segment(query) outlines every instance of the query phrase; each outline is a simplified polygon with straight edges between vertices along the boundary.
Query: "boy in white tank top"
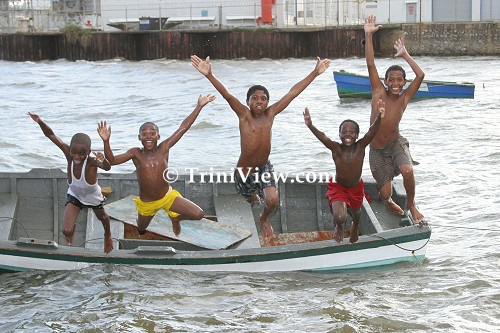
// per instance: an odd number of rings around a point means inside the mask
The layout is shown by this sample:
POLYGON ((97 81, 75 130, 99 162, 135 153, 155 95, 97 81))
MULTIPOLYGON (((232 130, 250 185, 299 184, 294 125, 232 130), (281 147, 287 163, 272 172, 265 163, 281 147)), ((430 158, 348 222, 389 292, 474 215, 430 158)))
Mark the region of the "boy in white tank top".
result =
POLYGON ((66 241, 70 246, 73 241, 75 227, 78 215, 82 208, 91 208, 102 223, 104 228, 104 252, 109 254, 113 249, 113 241, 110 229, 110 220, 103 207, 105 199, 97 182, 97 167, 106 170, 110 170, 111 166, 109 162, 101 152, 93 152, 96 156, 94 157, 90 156, 91 150, 91 141, 89 136, 83 133, 78 133, 73 136, 69 146, 58 137, 54 133, 52 129, 41 120, 39 116, 30 112, 28 114, 34 121, 38 123, 44 134, 47 137, 57 146, 62 150, 68 163, 67 170, 69 186, 64 214, 63 231, 66 241))

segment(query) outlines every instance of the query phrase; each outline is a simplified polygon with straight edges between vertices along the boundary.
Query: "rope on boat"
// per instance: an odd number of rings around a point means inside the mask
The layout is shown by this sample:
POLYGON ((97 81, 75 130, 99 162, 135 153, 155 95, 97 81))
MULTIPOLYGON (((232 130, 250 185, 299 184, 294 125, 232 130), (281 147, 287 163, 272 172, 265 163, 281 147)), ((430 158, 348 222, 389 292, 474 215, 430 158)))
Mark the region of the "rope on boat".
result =
POLYGON ((430 238, 428 238, 424 245, 416 249, 411 249, 405 248, 399 245, 384 237, 376 234, 372 234, 371 236, 380 238, 397 247, 403 250, 410 252, 414 255, 415 255, 415 252, 423 248, 427 245, 430 240, 430 238))
MULTIPOLYGON (((401 246, 382 236, 375 234, 373 234, 369 236, 371 236, 376 237, 382 239, 395 246, 403 250, 411 252, 412 252, 413 256, 416 250, 417 251, 423 248, 427 245, 430 240, 430 237, 425 243, 425 244, 420 247, 416 249, 411 249, 405 248, 401 246)), ((463 227, 449 226, 439 225, 435 225, 433 224, 432 226, 452 228, 459 228, 473 230, 491 231, 500 232, 500 229, 489 229, 481 228, 463 227)), ((423 225, 429 225, 425 222, 421 222, 417 224, 415 224, 416 226, 423 225)))
MULTIPOLYGON (((22 228, 26 234, 28 238, 32 238, 29 235, 29 234, 23 224, 17 219, 13 217, 4 217, 0 216, 0 219, 10 219, 15 222, 19 224, 22 228)), ((85 243, 98 240, 104 240, 104 238, 94 238, 96 239, 92 239, 86 240, 79 245, 80 247, 84 245, 85 243)), ((118 242, 120 247, 122 247, 122 243, 120 239, 116 238, 112 238, 113 240, 118 242)))
POLYGON ((459 226, 440 225, 435 225, 433 222, 432 226, 435 227, 451 228, 456 229, 458 228, 461 229, 475 230, 486 231, 500 232, 500 229, 482 228, 469 227, 459 226))
POLYGON ((10 219, 15 222, 19 224, 22 228, 26 234, 28 238, 32 238, 29 235, 29 234, 23 224, 17 219, 13 217, 1 217, 0 215, 0 219, 10 219))
MULTIPOLYGON (((409 249, 401 246, 382 236, 375 234, 370 235, 376 237, 382 239, 395 246, 403 250, 414 253, 419 250, 423 248, 427 245, 430 240, 430 237, 425 244, 420 247, 416 249, 409 249)), ((500 232, 500 229, 482 228, 465 227, 457 226, 452 226, 438 225, 432 224, 433 227, 454 228, 473 230, 489 231, 500 232)), ((0 219, 10 219, 20 225, 26 234, 28 238, 30 238, 29 234, 23 224, 17 219, 13 217, 4 217, 0 216, 0 219)), ((88 242, 99 240, 104 240, 104 238, 96 238, 92 239, 86 240, 79 245, 81 247, 88 242)), ((117 238, 111 238, 119 243, 119 247, 123 247, 121 240, 117 238)), ((422 222, 417 225, 427 225, 427 222, 422 222)))
MULTIPOLYGON (((96 238, 92 239, 89 239, 84 241, 77 246, 79 247, 83 247, 84 244, 88 242, 96 241, 100 240, 104 240, 104 238, 96 238)), ((123 245, 120 239, 116 238, 112 238, 112 240, 117 241, 119 245, 119 247, 123 248, 123 245)))

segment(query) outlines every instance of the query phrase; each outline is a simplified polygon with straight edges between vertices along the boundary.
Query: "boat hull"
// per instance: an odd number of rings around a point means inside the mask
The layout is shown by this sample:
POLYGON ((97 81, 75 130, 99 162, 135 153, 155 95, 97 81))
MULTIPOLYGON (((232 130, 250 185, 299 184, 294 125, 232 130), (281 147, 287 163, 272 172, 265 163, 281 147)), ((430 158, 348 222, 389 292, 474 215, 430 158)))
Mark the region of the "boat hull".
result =
MULTIPOLYGON (((430 81, 424 80, 414 98, 419 99, 446 98, 456 98, 473 99, 474 97, 475 85, 471 83, 462 83, 438 81, 430 81)), ((340 98, 354 98, 371 99, 371 88, 368 76, 359 75, 346 72, 335 72, 333 74, 337 89, 338 94, 340 98)))
POLYGON ((296 271, 332 271, 363 268, 386 265, 401 262, 422 262, 425 256, 427 244, 432 230, 427 226, 410 226, 404 228, 375 235, 362 236, 357 243, 340 245, 332 241, 325 241, 254 249, 195 251, 176 251, 172 248, 160 249, 116 250, 106 256, 97 250, 78 250, 73 247, 54 245, 50 250, 39 247, 39 240, 0 242, 0 269, 8 271, 25 271, 30 269, 47 270, 78 270, 97 264, 129 265, 159 269, 181 269, 191 271, 232 272, 273 272, 296 271))

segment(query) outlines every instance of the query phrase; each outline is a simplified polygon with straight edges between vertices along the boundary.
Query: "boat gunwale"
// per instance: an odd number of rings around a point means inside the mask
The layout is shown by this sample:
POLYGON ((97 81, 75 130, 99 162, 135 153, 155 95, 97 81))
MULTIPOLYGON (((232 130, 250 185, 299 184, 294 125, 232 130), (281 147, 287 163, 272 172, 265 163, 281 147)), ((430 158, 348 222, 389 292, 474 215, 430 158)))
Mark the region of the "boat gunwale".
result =
POLYGON ((320 241, 260 248, 242 249, 206 250, 198 251, 178 251, 174 254, 157 252, 147 253, 137 253, 137 249, 124 250, 118 249, 108 254, 104 254, 100 250, 75 247, 63 246, 48 250, 42 247, 19 244, 15 241, 0 241, 0 255, 8 255, 65 261, 73 261, 91 263, 107 263, 154 264, 163 265, 170 262, 176 265, 198 265, 205 264, 205 261, 210 260, 212 264, 224 264, 250 262, 261 262, 310 257, 339 253, 351 252, 393 245, 401 247, 401 244, 410 242, 430 239, 431 233, 431 226, 410 226, 385 231, 369 235, 361 236, 359 241, 353 244, 339 244, 332 240, 326 240, 320 241))
MULTIPOLYGON (((425 79, 421 82, 424 83, 438 85, 446 84, 448 86, 458 86, 471 87, 475 87, 475 84, 471 82, 463 82, 449 81, 445 81, 429 80, 425 79)), ((357 77, 368 78, 369 80, 369 75, 360 74, 356 74, 351 72, 337 71, 333 71, 334 76, 335 78, 335 74, 350 76, 357 77)), ((413 81, 413 79, 407 79, 408 83, 409 82, 413 81)), ((379 76, 380 80, 384 80, 384 78, 379 76)))

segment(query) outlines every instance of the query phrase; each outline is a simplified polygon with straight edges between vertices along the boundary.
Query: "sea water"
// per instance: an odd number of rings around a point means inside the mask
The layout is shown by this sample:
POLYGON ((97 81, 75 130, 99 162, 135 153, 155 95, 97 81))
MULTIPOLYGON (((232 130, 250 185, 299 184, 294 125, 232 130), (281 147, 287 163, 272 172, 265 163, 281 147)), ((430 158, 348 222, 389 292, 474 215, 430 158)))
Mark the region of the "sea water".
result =
MULTIPOLYGON (((77 271, 5 273, 0 275, 0 332, 498 332, 500 328, 500 169, 500 87, 500 57, 415 57, 429 80, 472 82, 476 84, 475 99, 444 99, 413 101, 407 108, 400 126, 401 133, 409 140, 413 157, 421 164, 415 168, 417 204, 434 229, 423 264, 403 264, 381 269, 328 274, 317 274, 301 272, 256 274, 236 273, 198 273, 100 265, 77 271)), ((96 131, 98 122, 104 120, 112 127, 111 146, 117 154, 140 144, 137 137, 139 126, 148 120, 158 123, 162 140, 167 138, 193 109, 200 94, 214 94, 218 99, 204 108, 193 126, 170 152, 170 166, 178 170, 227 171, 234 167, 239 155, 238 118, 208 81, 191 66, 190 61, 163 60, 132 62, 116 59, 102 62, 76 61, 0 62, 0 172, 24 172, 34 168, 65 168, 65 160, 61 151, 44 136, 26 112, 38 113, 63 141, 68 142, 75 132, 85 132, 91 136, 93 150, 102 150, 102 143, 96 131)), ((309 107, 313 123, 333 140, 338 140, 338 126, 342 120, 349 118, 359 122, 362 136, 369 127, 370 102, 366 100, 339 100, 331 71, 340 69, 366 75, 365 59, 333 59, 331 67, 319 77, 274 120, 271 159, 277 171, 293 174, 304 172, 334 172, 331 154, 304 125, 302 111, 309 107)), ((272 104, 315 67, 316 59, 248 60, 214 60, 213 73, 245 104, 247 89, 254 84, 263 84, 270 90, 272 104)), ((375 59, 381 75, 391 64, 403 64, 410 79, 414 75, 402 59, 375 59)), ((111 172, 133 172, 133 163, 112 167, 111 172)), ((366 156, 363 174, 369 178, 370 172, 366 156)))

